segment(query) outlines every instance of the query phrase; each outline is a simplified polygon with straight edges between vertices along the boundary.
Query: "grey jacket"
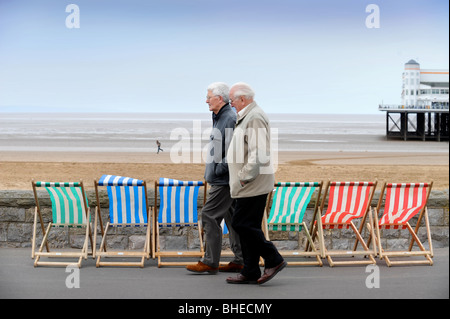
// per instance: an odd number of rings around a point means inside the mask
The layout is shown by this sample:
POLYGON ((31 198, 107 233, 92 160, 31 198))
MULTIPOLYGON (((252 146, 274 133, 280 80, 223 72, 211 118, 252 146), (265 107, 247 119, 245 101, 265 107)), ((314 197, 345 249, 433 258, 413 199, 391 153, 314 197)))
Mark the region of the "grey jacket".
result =
POLYGON ((227 104, 221 108, 217 115, 212 112, 213 122, 213 128, 211 133, 206 162, 205 173, 205 179, 210 185, 223 186, 229 184, 229 177, 228 166, 226 156, 229 145, 232 137, 236 122, 236 114, 229 104, 227 104))

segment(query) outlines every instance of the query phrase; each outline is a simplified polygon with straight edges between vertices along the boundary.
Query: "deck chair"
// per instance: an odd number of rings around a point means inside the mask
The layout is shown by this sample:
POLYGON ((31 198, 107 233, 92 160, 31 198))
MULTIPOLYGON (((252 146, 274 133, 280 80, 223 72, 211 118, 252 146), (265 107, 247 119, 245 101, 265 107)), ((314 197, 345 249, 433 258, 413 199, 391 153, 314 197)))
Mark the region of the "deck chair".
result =
MULTIPOLYGON (((312 240, 310 233, 314 221, 322 223, 317 213, 323 182, 301 183, 297 182, 293 183, 279 182, 274 185, 275 189, 269 194, 268 203, 266 207, 266 212, 270 210, 270 214, 266 224, 265 230, 267 239, 270 240, 268 231, 291 231, 300 232, 304 230, 307 240, 304 250, 292 250, 288 251, 282 250, 278 250, 283 257, 315 257, 316 261, 288 261, 288 265, 315 265, 322 266, 323 264, 321 259, 322 255, 321 246, 317 249, 312 240), (313 214, 311 221, 311 225, 307 226, 304 219, 307 208, 316 189, 318 193, 314 203, 313 214), (311 247, 310 251, 307 250, 311 247)), ((319 235, 318 239, 323 238, 319 235)))
POLYGON ((427 202, 432 188, 433 182, 429 183, 403 183, 393 184, 395 183, 384 184, 382 190, 379 201, 374 213, 375 220, 378 249, 380 256, 380 260, 384 258, 388 266, 407 264, 424 264, 433 265, 432 256, 433 258, 433 252, 430 228, 427 207, 427 202), (381 241, 381 229, 407 229, 412 237, 408 250, 400 251, 386 251, 382 248, 381 241), (425 217, 425 223, 429 248, 430 249, 426 250, 417 235, 423 217, 425 217), (413 256, 424 256, 426 260, 399 260, 393 261, 389 257, 410 257, 413 256), (419 215, 415 229, 413 229, 408 221, 417 214, 419 215), (382 203, 384 193, 386 193, 383 214, 378 222, 378 216, 382 203), (415 242, 421 251, 412 251, 415 242))
POLYGON ((32 186, 36 204, 34 220, 32 244, 32 258, 35 259, 34 266, 62 266, 75 265, 80 269, 83 258, 87 260, 88 250, 88 241, 91 240, 91 245, 93 248, 90 230, 90 210, 82 182, 36 182, 32 181, 32 186), (65 251, 50 251, 48 241, 51 229, 56 227, 79 228, 85 228, 85 239, 81 250, 65 251), (52 220, 45 229, 38 197, 37 188, 44 187, 50 197, 52 205, 52 220), (43 237, 39 250, 36 253, 37 220, 39 216, 43 237), (57 261, 41 261, 40 257, 69 258, 78 258, 78 262, 57 261), (43 251, 45 246, 46 252, 43 251))
POLYGON ((158 258, 158 267, 165 266, 183 266, 197 263, 196 262, 180 261, 162 261, 163 258, 203 257, 204 253, 201 226, 198 221, 197 203, 200 187, 204 187, 204 194, 203 205, 206 201, 206 196, 207 183, 200 181, 182 181, 165 178, 160 178, 155 184, 155 212, 153 213, 154 235, 155 236, 152 247, 153 251, 153 256, 158 258), (193 227, 197 227, 200 243, 200 247, 198 251, 176 251, 162 250, 160 244, 160 237, 159 232, 161 227, 175 227, 173 226, 193 227), (158 214, 155 214, 158 201, 159 197, 159 209, 158 214))
MULTIPOLYGON (((376 249, 374 243, 370 250, 361 234, 365 225, 372 236, 374 235, 373 227, 370 227, 373 223, 370 205, 373 197, 377 182, 329 182, 326 187, 325 193, 321 205, 320 212, 324 212, 325 203, 327 202, 327 209, 321 220, 323 229, 328 229, 332 230, 345 228, 347 229, 351 228, 356 237, 354 246, 352 251, 328 250, 324 247, 325 255, 331 267, 335 265, 368 264, 375 264, 376 249), (331 256, 344 257, 353 257, 357 255, 369 256, 364 260, 338 261, 333 260, 331 256), (362 219, 358 230, 352 220, 362 219), (359 243, 363 246, 363 250, 356 250, 359 243), (369 215, 370 223, 366 224, 367 215, 369 215), (328 201, 326 200, 328 194, 328 201)), ((316 222, 314 234, 320 236, 316 222)), ((321 243, 325 243, 323 237, 321 243)))
POLYGON ((96 240, 97 228, 97 223, 100 222, 100 227, 102 230, 102 241, 98 252, 94 252, 97 258, 96 266, 133 266, 144 267, 145 258, 149 259, 151 254, 150 233, 151 228, 149 215, 147 192, 146 182, 142 180, 119 176, 109 175, 103 175, 99 180, 94 182, 97 200, 97 213, 95 216, 95 229, 94 240, 96 240), (143 251, 107 251, 106 244, 107 233, 110 227, 116 228, 127 227, 146 227, 146 239, 143 251), (106 187, 109 200, 109 218, 104 231, 100 212, 99 187, 106 187), (140 262, 108 262, 101 259, 104 257, 131 258, 140 258, 140 262))

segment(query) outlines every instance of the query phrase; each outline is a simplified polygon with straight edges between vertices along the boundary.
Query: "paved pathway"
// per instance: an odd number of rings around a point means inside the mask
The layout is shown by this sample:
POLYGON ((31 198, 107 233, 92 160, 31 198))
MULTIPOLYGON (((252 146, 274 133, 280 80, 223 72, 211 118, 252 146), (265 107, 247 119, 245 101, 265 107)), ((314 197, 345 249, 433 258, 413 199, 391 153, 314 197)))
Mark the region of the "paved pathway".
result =
POLYGON ((15 249, 1 248, 0 253, 0 298, 138 298, 161 299, 252 299, 351 298, 449 298, 449 249, 435 249, 434 266, 399 266, 388 268, 383 261, 377 259, 378 267, 374 269, 368 269, 364 266, 338 267, 331 268, 325 263, 324 267, 287 267, 272 280, 263 285, 231 285, 224 282, 229 274, 221 273, 214 275, 199 275, 190 273, 179 267, 156 268, 154 260, 146 261, 145 268, 96 268, 93 258, 84 261, 79 273, 79 288, 68 288, 66 284, 72 285, 77 283, 74 272, 66 272, 65 268, 34 267, 30 254, 30 249, 15 249))

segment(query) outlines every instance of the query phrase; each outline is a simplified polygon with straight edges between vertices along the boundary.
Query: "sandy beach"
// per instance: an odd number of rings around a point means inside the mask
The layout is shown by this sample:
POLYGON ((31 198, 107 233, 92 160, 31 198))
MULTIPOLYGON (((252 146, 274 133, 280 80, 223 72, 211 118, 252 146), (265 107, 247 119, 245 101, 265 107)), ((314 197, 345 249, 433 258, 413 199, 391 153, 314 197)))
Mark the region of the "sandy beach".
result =
MULTIPOLYGON (((204 164, 195 160, 195 154, 191 158, 191 163, 174 164, 171 159, 169 151, 158 154, 147 152, 130 153, 86 152, 39 152, 17 151, 0 151, 0 190, 26 190, 31 189, 31 180, 52 181, 70 181, 83 180, 88 189, 93 188, 93 181, 105 174, 128 176, 143 179, 151 184, 160 177, 165 177, 186 180, 203 180, 204 164)), ((417 152, 279 152, 276 176, 276 181, 325 181, 329 180, 342 181, 372 181, 376 179, 380 182, 427 182, 434 181, 434 189, 449 189, 449 154, 445 152, 431 153, 417 152)))

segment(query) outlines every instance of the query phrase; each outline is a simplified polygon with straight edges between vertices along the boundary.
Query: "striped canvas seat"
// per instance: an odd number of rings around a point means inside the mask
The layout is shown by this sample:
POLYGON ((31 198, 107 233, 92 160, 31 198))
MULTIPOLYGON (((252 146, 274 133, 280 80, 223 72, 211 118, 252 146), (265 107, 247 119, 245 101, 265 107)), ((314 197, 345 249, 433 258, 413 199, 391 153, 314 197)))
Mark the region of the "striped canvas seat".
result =
MULTIPOLYGON (((150 230, 147 191, 146 185, 145 181, 139 179, 113 175, 103 175, 95 184, 96 194, 98 203, 95 226, 98 218, 102 234, 102 241, 100 246, 100 250, 97 254, 97 261, 96 266, 134 266, 143 267, 145 258, 149 259, 151 252, 151 242, 150 230), (106 251, 106 239, 109 227, 130 227, 137 226, 147 227, 144 248, 142 251, 106 251), (109 201, 109 220, 104 230, 102 223, 100 210, 99 187, 106 187, 109 201), (116 257, 141 258, 140 262, 112 262, 102 261, 101 257, 116 257)), ((95 234, 98 228, 95 227, 95 234)))
MULTIPOLYGON (((324 195, 320 210, 324 211, 325 204, 327 201, 327 208, 324 215, 321 218, 321 228, 331 230, 346 228, 352 230, 356 238, 352 250, 349 246, 346 250, 327 249, 324 247, 325 254, 330 266, 341 265, 359 264, 360 265, 375 264, 376 248, 372 240, 372 248, 366 243, 362 236, 363 229, 366 228, 372 238, 375 236, 373 225, 373 217, 371 213, 371 202, 376 188, 377 182, 329 182, 324 195), (331 258, 335 256, 342 257, 365 256, 369 258, 336 261, 331 258), (354 223, 354 219, 361 219, 359 230, 354 223), (363 249, 356 249, 360 243, 363 249), (365 223, 368 216, 370 221, 365 223)), ((324 234, 321 234, 319 229, 320 225, 316 225, 314 229, 313 235, 322 237, 322 242, 325 243, 324 234)))
POLYGON ((108 175, 103 175, 98 182, 98 186, 106 186, 107 188, 109 203, 110 222, 112 226, 145 226, 147 223, 147 207, 145 190, 144 185, 144 181, 127 177, 108 175))
POLYGON ((383 229, 387 229, 391 228, 396 229, 401 228, 406 230, 406 223, 413 217, 423 209, 427 201, 427 189, 430 185, 426 183, 411 183, 393 184, 391 183, 386 185, 386 191, 385 210, 383 215, 379 222, 379 226, 383 229))
POLYGON ((223 232, 224 235, 228 234, 229 232, 228 228, 225 222, 225 220, 222 220, 221 225, 223 232))
POLYGON ((206 200, 206 190, 207 186, 206 182, 198 181, 183 181, 166 178, 160 178, 155 184, 155 203, 159 203, 159 208, 157 218, 155 218, 155 237, 153 249, 153 253, 158 259, 158 267, 165 266, 176 266, 192 264, 194 262, 178 261, 162 261, 162 258, 185 257, 202 257, 204 253, 203 247, 201 227, 198 218, 198 207, 197 203, 199 195, 200 188, 204 187, 204 194, 203 205, 206 200), (184 251, 172 251, 161 248, 159 230, 160 227, 174 227, 172 226, 192 227, 196 227, 198 232, 198 237, 200 242, 200 246, 198 250, 184 251))
POLYGON ((160 205, 158 219, 158 224, 166 226, 180 226, 190 224, 198 225, 197 202, 200 186, 204 186, 204 183, 200 181, 182 181, 165 178, 160 178, 158 185, 160 197, 160 205))
POLYGON ((376 235, 375 239, 378 245, 378 251, 380 255, 380 259, 385 259, 387 266, 398 265, 421 264, 433 265, 432 257, 433 253, 431 231, 427 208, 427 202, 432 188, 433 182, 429 183, 384 183, 378 204, 375 210, 375 215, 376 235), (407 229, 410 237, 409 247, 397 247, 395 251, 391 249, 389 250, 382 247, 381 235, 383 229, 397 229, 398 234, 406 233, 402 229, 407 229), (423 216, 425 220, 426 238, 428 241, 428 248, 425 247, 418 235, 423 216), (409 222, 415 215, 419 215, 416 225, 414 230, 409 222), (382 217, 378 220, 378 214, 382 211, 382 217), (424 257, 424 259, 420 258, 410 258, 420 256, 424 257), (383 203, 384 198, 384 210, 381 210, 383 203), (418 250, 412 250, 415 245, 418 250), (393 256, 396 260, 390 260, 393 256))
POLYGON ((314 192, 319 185, 316 181, 315 183, 279 183, 275 184, 275 192, 273 196, 273 200, 268 222, 269 230, 277 231, 278 230, 285 231, 289 230, 292 231, 300 231, 302 228, 302 224, 305 212, 314 192))
MULTIPOLYGON (((50 196, 52 204, 52 227, 79 227, 86 226, 86 211, 83 199, 83 193, 79 182, 62 183, 60 182, 36 182, 36 187, 44 187, 50 196)), ((87 205, 87 198, 86 203, 87 205)))
POLYGON ((88 242, 90 238, 92 243, 90 236, 90 212, 86 196, 82 182, 34 182, 33 180, 32 185, 36 204, 34 225, 33 229, 32 252, 32 258, 36 257, 34 266, 66 266, 74 263, 72 262, 64 262, 40 261, 40 257, 51 257, 55 258, 62 257, 66 257, 78 258, 77 266, 81 267, 82 258, 87 259, 88 242), (51 252, 49 248, 48 240, 50 232, 53 227, 86 228, 84 244, 81 250, 51 252), (44 188, 49 195, 52 205, 52 219, 46 230, 44 227, 37 188, 44 188), (43 237, 42 242, 38 252, 35 252, 38 216, 40 221, 43 237), (44 246, 48 252, 43 252, 44 246))
POLYGON ((322 266, 321 258, 323 254, 322 249, 321 237, 318 237, 319 243, 319 249, 317 249, 310 234, 314 220, 320 222, 318 211, 318 205, 321 193, 323 182, 279 182, 274 184, 274 191, 269 195, 267 211, 270 204, 270 213, 265 226, 267 240, 270 240, 269 231, 293 231, 298 232, 303 231, 307 239, 305 248, 299 241, 299 248, 292 250, 280 250, 280 254, 284 257, 298 258, 299 257, 315 257, 315 260, 302 259, 302 260, 288 259, 288 265, 315 265, 322 266), (318 194, 311 210, 312 216, 309 227, 305 223, 304 218, 314 192, 318 194))
POLYGON ((350 226, 350 222, 354 219, 363 217, 366 213, 370 204, 372 190, 375 184, 371 182, 334 182, 329 184, 329 197, 327 210, 324 216, 322 216, 322 223, 326 229, 332 229, 336 227, 340 229, 344 227, 348 229, 350 226))

